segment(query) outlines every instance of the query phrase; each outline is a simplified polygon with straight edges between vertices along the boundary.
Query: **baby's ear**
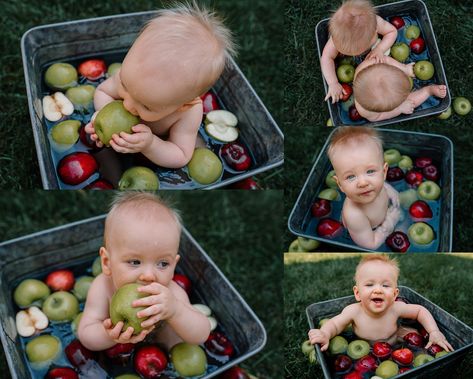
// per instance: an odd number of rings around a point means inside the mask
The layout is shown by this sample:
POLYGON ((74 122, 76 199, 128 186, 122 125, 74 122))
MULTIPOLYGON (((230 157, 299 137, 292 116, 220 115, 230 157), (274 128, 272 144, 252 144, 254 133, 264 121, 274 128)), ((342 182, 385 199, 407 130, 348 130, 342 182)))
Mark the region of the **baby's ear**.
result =
POLYGON ((180 259, 180 255, 178 253, 175 258, 175 263, 177 266, 177 262, 178 263, 180 259))
POLYGON ((340 183, 338 177, 335 175, 332 176, 336 183, 339 189, 343 192, 343 191, 340 186, 340 183))
POLYGON ((111 275, 110 260, 109 252, 107 251, 105 247, 101 247, 99 251, 99 252, 101 259, 102 272, 106 275, 109 276, 111 275))
POLYGON ((353 293, 354 291, 355 298, 357 301, 361 301, 361 299, 359 295, 359 291, 356 285, 353 288, 353 293))
POLYGON ((386 179, 387 173, 389 166, 387 162, 385 162, 383 168, 384 176, 385 181, 386 179))

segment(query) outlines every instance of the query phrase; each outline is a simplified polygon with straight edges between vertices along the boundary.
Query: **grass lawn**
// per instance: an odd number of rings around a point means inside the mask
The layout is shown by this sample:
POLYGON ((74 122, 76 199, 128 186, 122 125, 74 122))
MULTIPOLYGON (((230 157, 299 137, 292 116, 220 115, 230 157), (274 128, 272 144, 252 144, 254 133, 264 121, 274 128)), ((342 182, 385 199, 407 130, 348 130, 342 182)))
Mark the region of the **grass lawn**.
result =
MULTIPOLYGON (((281 238, 276 237, 282 234, 282 191, 198 191, 196 192, 170 192, 166 194, 181 211, 185 226, 241 294, 262 321, 268 334, 268 341, 266 346, 260 353, 244 362, 241 366, 261 379, 282 378, 283 367, 273 363, 282 361, 282 347, 280 343, 283 339, 282 326, 282 292, 279 284, 282 277, 281 238)), ((0 221, 0 241, 6 240, 67 223, 105 213, 113 191, 39 191, 4 192, 0 200, 0 207, 2 214, 0 221)), ((0 360, 0 376, 6 379, 11 378, 1 349, 0 360)))
MULTIPOLYGON (((329 17, 330 13, 341 1, 334 2, 329 0, 313 1, 309 0, 291 1, 286 14, 287 33, 287 60, 285 74, 284 108, 286 117, 284 121, 285 131, 285 215, 288 216, 306 179, 313 164, 328 136, 334 129, 325 126, 329 113, 326 105, 323 100, 325 95, 314 35, 315 26, 320 20, 329 17)), ((386 128, 441 134, 451 139, 454 145, 454 194, 454 220, 453 251, 472 251, 473 247, 470 236, 473 232, 473 220, 470 209, 472 198, 470 189, 473 185, 473 176, 470 171, 473 164, 472 148, 473 134, 471 127, 473 120, 473 111, 465 117, 454 115, 446 121, 440 120, 435 117, 418 119, 388 126, 386 128)), ((471 2, 452 0, 438 0, 426 2, 442 59, 452 97, 464 96, 473 101, 470 87, 473 79, 471 48, 471 36, 473 32, 473 20, 471 16, 471 2)), ((285 237, 286 248, 294 238, 287 229, 285 237)), ((324 251, 335 250, 334 246, 324 245, 319 250, 324 251)), ((374 0, 376 5, 390 2, 374 0)))
MULTIPOLYGON (((320 365, 311 365, 301 351, 300 344, 306 340, 309 327, 305 312, 306 307, 310 304, 352 295, 353 276, 360 257, 354 254, 309 254, 287 253, 285 257, 285 269, 283 286, 285 314, 285 376, 289 378, 324 378, 320 365)), ((398 284, 411 288, 469 326, 473 326, 473 306, 471 302, 471 291, 473 280, 471 273, 473 269, 473 254, 453 255, 441 254, 397 256, 400 263, 400 276, 398 284)), ((464 360, 449 370, 448 378, 464 378, 473 377, 473 355, 470 351, 464 360)))
MULTIPOLYGON (((0 99, 2 106, 0 112, 0 188, 29 189, 42 187, 28 108, 20 48, 20 37, 29 29, 36 26, 67 21, 158 9, 162 1, 141 0, 135 1, 130 0, 114 1, 99 0, 92 2, 81 0, 44 1, 30 0, 20 0, 13 2, 3 2, 0 18, 0 49, 2 53, 0 60, 0 99)), ((283 87, 283 42, 284 37, 283 18, 283 1, 274 2, 263 0, 241 0, 237 2, 230 0, 200 1, 200 3, 211 4, 218 12, 226 17, 228 26, 234 33, 240 47, 237 63, 277 122, 281 120, 282 113, 282 96, 280 91, 283 87)), ((282 188, 282 167, 258 175, 257 179, 266 188, 282 188)))

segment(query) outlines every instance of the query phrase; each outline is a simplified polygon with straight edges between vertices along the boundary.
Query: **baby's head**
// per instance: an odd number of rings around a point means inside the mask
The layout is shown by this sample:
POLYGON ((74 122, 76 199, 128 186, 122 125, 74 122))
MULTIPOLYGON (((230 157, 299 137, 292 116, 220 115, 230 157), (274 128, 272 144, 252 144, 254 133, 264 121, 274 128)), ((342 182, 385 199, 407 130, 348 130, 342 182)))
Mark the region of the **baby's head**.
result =
POLYGON ((383 188, 387 172, 388 166, 384 161, 383 149, 381 139, 375 129, 369 127, 351 126, 339 127, 333 135, 327 152, 335 172, 334 178, 342 192, 350 199, 354 202, 363 204, 370 203, 375 200, 383 188))
POLYGON ((399 274, 399 268, 397 260, 391 258, 386 254, 365 254, 357 266, 354 279, 356 284, 353 289, 356 300, 361 302, 361 306, 365 308, 366 310, 376 314, 382 313, 392 305, 399 293, 397 285, 399 274))
POLYGON ((374 64, 360 71, 357 75, 353 85, 353 90, 356 101, 364 108, 369 111, 376 112, 388 112, 396 108, 403 103, 410 93, 411 89, 411 84, 408 76, 398 68, 384 63, 374 64))
POLYGON ((340 8, 334 13, 329 22, 329 31, 333 42, 337 50, 344 55, 353 56, 359 55, 367 51, 377 41, 377 26, 376 13, 370 1, 366 0, 349 0, 344 2, 340 8))
POLYGON ((178 251, 181 231, 181 223, 179 214, 162 200, 152 193, 140 192, 124 192, 117 195, 106 218, 104 234, 104 245, 100 250, 103 274, 111 277, 115 290, 128 283, 148 284, 152 282, 157 282, 165 286, 169 284, 174 274, 174 270, 179 259, 178 251))
POLYGON ((130 49, 125 58, 119 74, 120 83, 118 93, 123 98, 125 108, 145 121, 157 121, 174 112, 198 96, 203 94, 217 81, 230 57, 234 55, 236 49, 231 33, 216 14, 200 7, 194 2, 178 4, 173 9, 160 9, 156 17, 146 24, 141 33, 130 49))

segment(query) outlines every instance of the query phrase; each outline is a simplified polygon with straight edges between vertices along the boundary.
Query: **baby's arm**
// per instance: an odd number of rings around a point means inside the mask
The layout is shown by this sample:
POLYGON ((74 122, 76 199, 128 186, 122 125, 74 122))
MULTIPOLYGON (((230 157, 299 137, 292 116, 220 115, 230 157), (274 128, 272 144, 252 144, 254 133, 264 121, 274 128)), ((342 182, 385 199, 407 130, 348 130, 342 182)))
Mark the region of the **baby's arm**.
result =
POLYGON ((413 100, 408 97, 403 103, 394 109, 390 111, 384 112, 378 112, 368 111, 362 107, 359 103, 355 101, 356 108, 361 116, 372 122, 380 121, 390 119, 398 116, 401 114, 412 114, 415 108, 415 104, 413 100))
POLYGON ((452 351, 454 350, 438 327, 438 326, 430 312, 424 307, 420 305, 412 304, 408 304, 401 302, 395 302, 394 305, 399 317, 403 318, 407 318, 416 320, 422 325, 429 335, 429 341, 425 348, 429 348, 433 344, 437 344, 447 351, 452 351))
POLYGON ((413 66, 415 65, 415 61, 408 64, 404 64, 396 60, 389 56, 384 56, 382 60, 382 63, 386 63, 387 64, 398 68, 402 71, 408 76, 411 77, 415 77, 413 66))
POLYGON ((117 83, 118 73, 115 73, 112 77, 108 78, 97 87, 94 94, 94 107, 96 111, 100 110, 106 105, 112 101, 121 98, 118 94, 118 87, 117 83))
POLYGON ((158 283, 154 283, 138 288, 139 292, 149 293, 150 296, 134 301, 132 306, 145 306, 147 308, 138 312, 138 317, 150 317, 141 324, 145 328, 153 325, 159 321, 165 320, 178 336, 184 341, 191 344, 200 344, 206 341, 210 333, 210 323, 207 317, 192 307, 185 291, 174 282, 170 282, 169 288, 158 283))
POLYGON ((344 308, 344 309, 340 314, 332 318, 323 324, 323 326, 319 329, 311 329, 308 334, 311 344, 315 344, 317 343, 321 345, 321 351, 327 350, 330 340, 331 339, 342 332, 346 326, 352 322, 354 317, 354 312, 356 312, 355 305, 357 304, 352 304, 344 308))
POLYGON ((333 43, 332 39, 330 37, 323 50, 321 60, 321 69, 324 77, 329 87, 328 92, 324 100, 332 99, 332 103, 338 102, 343 94, 343 90, 341 84, 339 83, 335 68, 335 61, 334 61, 338 54, 338 52, 333 43))
POLYGON ((386 51, 393 45, 397 38, 397 29, 390 23, 386 21, 379 16, 376 16, 377 24, 377 33, 383 35, 382 39, 378 45, 369 53, 367 57, 368 59, 373 58, 375 61, 380 62, 384 56, 384 52, 386 51))

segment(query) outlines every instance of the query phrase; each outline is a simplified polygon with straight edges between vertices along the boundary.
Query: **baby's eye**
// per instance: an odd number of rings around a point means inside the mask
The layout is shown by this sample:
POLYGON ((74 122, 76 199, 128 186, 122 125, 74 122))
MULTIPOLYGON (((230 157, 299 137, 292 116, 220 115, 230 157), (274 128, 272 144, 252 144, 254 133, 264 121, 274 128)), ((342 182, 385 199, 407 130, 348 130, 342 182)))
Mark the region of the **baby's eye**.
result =
POLYGON ((388 288, 391 286, 388 284, 384 284, 383 287, 388 288))
POLYGON ((369 174, 373 174, 377 171, 375 170, 371 169, 367 171, 367 174, 371 175, 369 174))
POLYGON ((158 267, 161 268, 165 268, 169 266, 169 263, 165 261, 162 261, 158 263, 158 267))
POLYGON ((367 287, 370 287, 374 285, 371 283, 366 284, 367 287))
POLYGON ((137 266, 141 263, 140 262, 139 260, 129 260, 128 262, 130 265, 137 266))
POLYGON ((345 180, 352 181, 355 179, 355 175, 349 175, 345 178, 347 179, 345 180))

